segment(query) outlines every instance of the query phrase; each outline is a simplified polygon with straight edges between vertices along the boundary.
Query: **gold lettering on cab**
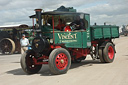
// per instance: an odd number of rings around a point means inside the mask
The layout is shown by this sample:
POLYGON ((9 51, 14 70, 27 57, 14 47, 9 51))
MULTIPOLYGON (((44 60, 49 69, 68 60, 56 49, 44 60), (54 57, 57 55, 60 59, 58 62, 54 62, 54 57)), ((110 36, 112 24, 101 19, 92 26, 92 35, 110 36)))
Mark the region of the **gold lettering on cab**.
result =
POLYGON ((58 35, 59 39, 63 39, 61 40, 66 39, 76 39, 77 37, 77 33, 73 34, 69 33, 70 34, 59 34, 58 32, 58 35))

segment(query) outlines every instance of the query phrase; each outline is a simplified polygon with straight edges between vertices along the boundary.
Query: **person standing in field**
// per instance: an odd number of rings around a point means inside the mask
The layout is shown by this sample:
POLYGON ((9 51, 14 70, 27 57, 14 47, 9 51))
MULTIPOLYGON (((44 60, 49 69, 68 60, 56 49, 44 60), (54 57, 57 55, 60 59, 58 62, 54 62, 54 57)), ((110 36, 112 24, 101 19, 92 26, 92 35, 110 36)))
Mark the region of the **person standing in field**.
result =
POLYGON ((27 49, 28 51, 29 41, 25 36, 25 34, 22 34, 22 38, 20 39, 21 49, 21 54, 23 54, 27 49))

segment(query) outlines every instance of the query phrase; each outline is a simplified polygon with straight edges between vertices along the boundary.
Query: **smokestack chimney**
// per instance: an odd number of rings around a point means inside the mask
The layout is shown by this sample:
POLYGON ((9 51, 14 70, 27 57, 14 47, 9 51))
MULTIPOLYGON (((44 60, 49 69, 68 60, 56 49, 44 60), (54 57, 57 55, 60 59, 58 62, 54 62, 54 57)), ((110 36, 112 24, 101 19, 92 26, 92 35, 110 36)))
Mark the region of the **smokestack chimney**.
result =
POLYGON ((97 25, 95 22, 94 25, 97 25))
POLYGON ((106 22, 104 22, 104 25, 106 25, 106 22))
POLYGON ((41 13, 42 9, 35 9, 36 15, 37 20, 38 19, 39 28, 37 29, 41 29, 42 27, 42 18, 41 13))

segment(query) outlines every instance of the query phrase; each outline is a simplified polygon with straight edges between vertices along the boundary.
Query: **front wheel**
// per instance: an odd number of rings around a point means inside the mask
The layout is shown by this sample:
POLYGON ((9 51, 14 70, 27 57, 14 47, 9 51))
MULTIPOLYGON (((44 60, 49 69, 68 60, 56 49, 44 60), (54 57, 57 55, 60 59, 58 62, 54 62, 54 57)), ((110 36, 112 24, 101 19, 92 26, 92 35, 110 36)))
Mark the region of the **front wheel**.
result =
POLYGON ((22 55, 20 63, 21 63, 21 66, 25 73, 26 72, 28 74, 33 74, 39 72, 37 71, 41 71, 40 70, 42 66, 43 65, 35 65, 34 60, 33 62, 33 58, 36 58, 36 53, 32 50, 28 50, 26 53, 25 51, 23 55, 22 55))
POLYGON ((67 72, 71 65, 71 57, 69 53, 66 49, 62 48, 56 48, 58 49, 54 49, 51 53, 49 57, 49 67, 52 73, 55 74, 63 74, 67 72))

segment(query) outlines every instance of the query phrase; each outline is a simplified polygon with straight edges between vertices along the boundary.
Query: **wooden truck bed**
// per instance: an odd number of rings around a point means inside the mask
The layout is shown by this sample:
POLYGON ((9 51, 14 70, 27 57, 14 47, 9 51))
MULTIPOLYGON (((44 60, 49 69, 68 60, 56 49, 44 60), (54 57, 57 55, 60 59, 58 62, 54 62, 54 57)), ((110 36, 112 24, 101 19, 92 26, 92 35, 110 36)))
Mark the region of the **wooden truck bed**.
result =
POLYGON ((119 27, 117 26, 105 25, 101 26, 100 24, 100 26, 96 25, 95 26, 91 26, 91 39, 94 40, 101 39, 105 39, 110 38, 108 39, 117 38, 119 37, 119 27))

